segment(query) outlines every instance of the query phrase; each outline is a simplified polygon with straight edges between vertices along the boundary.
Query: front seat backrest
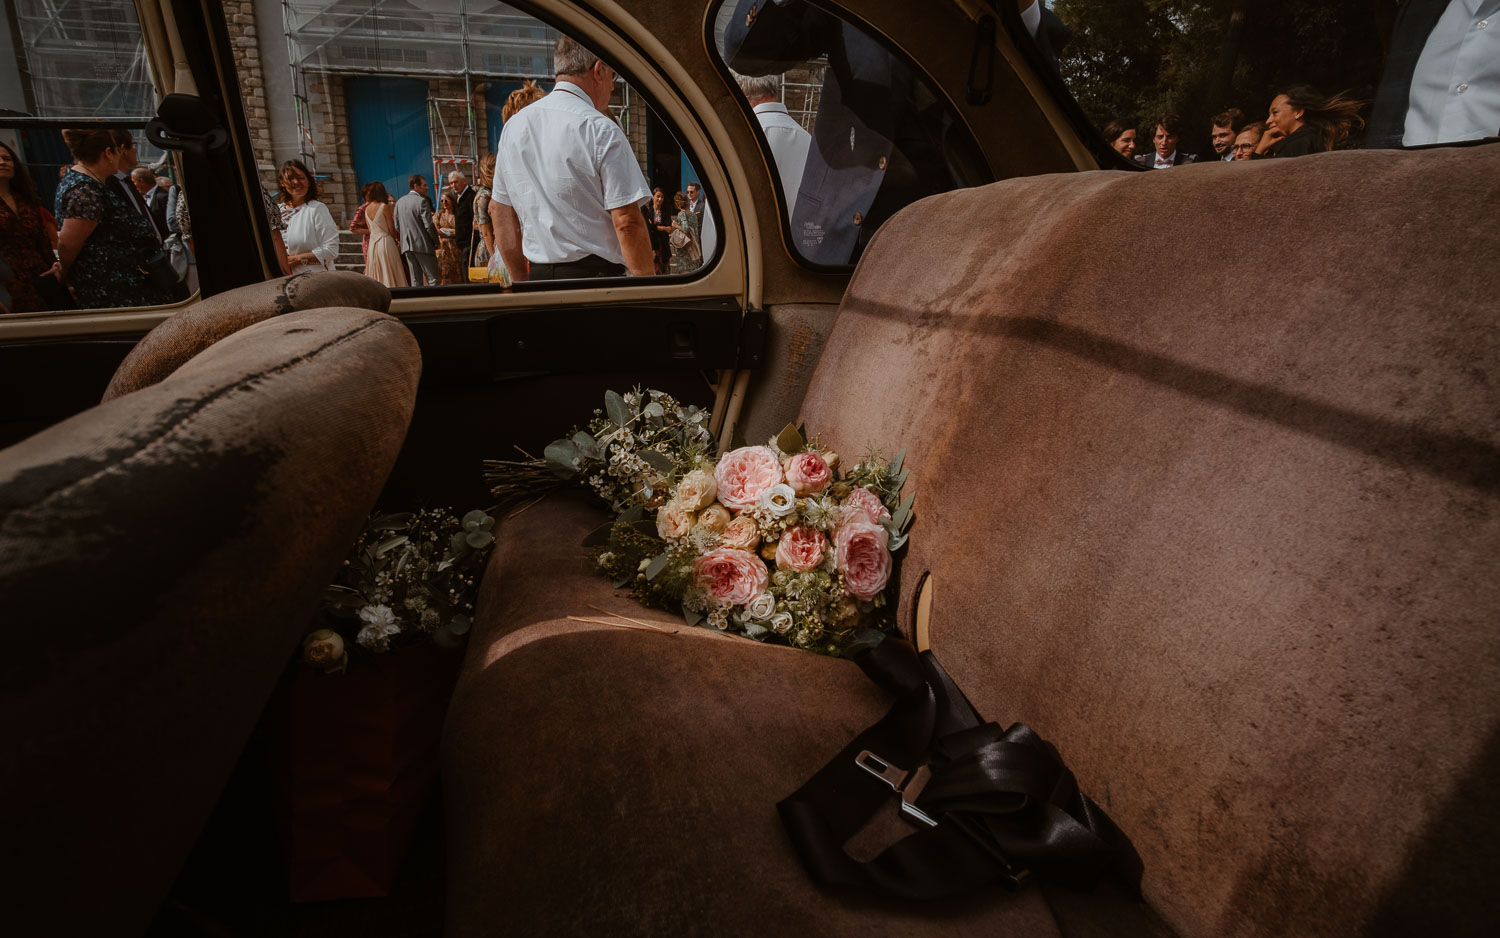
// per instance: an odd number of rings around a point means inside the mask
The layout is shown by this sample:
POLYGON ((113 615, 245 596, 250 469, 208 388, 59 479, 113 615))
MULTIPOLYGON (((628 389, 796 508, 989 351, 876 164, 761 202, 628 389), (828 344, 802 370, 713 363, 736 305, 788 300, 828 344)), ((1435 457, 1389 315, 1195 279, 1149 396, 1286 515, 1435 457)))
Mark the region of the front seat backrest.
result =
POLYGON ((6 849, 15 860, 7 877, 14 896, 3 916, 8 934, 131 934, 143 931, 193 844, 323 590, 382 488, 407 431, 420 372, 420 354, 410 333, 394 318, 367 310, 336 308, 281 315, 223 338, 160 382, 86 411, 0 453, 0 592, 8 649, 0 659, 0 731, 9 749, 0 767, 6 849))

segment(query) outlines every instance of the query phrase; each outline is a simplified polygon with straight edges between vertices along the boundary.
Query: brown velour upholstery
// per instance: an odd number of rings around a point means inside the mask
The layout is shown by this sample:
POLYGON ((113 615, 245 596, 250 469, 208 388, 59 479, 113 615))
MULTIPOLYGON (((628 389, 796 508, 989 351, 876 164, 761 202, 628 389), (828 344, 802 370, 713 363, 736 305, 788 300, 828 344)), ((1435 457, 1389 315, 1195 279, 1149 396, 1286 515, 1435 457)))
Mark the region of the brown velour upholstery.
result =
POLYGON ((0 663, 0 731, 8 748, 0 772, 8 869, 6 934, 128 935, 142 931, 174 879, 324 588, 379 492, 406 434, 420 371, 420 355, 411 334, 391 316, 366 310, 332 308, 293 313, 251 326, 213 344, 161 382, 78 415, 0 453, 0 594, 8 648, 0 663))
POLYGON ((116 371, 101 400, 106 402, 162 380, 177 368, 219 340, 257 322, 291 312, 332 307, 349 307, 388 313, 391 300, 389 289, 374 279, 348 271, 307 272, 238 288, 203 300, 163 321, 134 347, 116 371))
MULTIPOLYGON (((1489 886, 1500 870, 1500 700, 1493 691, 1500 654, 1500 387, 1500 270, 1482 260, 1500 239, 1500 146, 1421 152, 1358 152, 1148 174, 1098 173, 1019 180, 924 201, 887 223, 860 264, 800 414, 841 452, 907 448, 919 518, 901 574, 907 593, 925 570, 935 577, 932 647, 981 712, 1003 723, 1024 719, 1052 742, 1135 843, 1145 863, 1144 897, 1174 931, 1191 936, 1489 934, 1500 924, 1489 886)), ((574 545, 588 525, 572 505, 544 505, 505 523, 447 730, 452 932, 613 933, 1136 934, 1150 925, 1101 911, 1094 898, 1030 890, 927 916, 810 887, 779 829, 773 806, 883 708, 852 665, 688 631, 669 636, 567 622, 592 602, 652 621, 671 621, 589 597, 610 594, 574 545)))

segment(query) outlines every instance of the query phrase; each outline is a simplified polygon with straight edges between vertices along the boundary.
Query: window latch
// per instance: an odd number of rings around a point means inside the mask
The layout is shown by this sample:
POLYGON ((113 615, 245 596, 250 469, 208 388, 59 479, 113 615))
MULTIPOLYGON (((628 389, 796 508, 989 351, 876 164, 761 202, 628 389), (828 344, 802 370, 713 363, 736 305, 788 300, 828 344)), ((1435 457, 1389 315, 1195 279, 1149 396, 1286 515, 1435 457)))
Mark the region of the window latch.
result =
POLYGON ((984 14, 976 24, 976 32, 971 57, 966 94, 966 103, 976 106, 986 105, 993 95, 996 23, 995 16, 984 14))

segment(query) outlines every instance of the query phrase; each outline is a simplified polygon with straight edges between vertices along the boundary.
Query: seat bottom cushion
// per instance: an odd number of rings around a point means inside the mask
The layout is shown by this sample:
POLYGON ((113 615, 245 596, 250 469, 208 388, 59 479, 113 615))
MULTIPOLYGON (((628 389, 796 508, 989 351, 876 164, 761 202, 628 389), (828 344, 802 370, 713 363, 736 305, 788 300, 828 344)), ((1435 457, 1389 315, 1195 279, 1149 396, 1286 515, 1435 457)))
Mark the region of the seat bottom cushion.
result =
MULTIPOLYGON (((557 543, 575 545, 600 516, 563 502, 543 504, 502 525, 501 569, 492 569, 445 729, 444 766, 449 822, 449 933, 460 936, 494 934, 716 935, 801 933, 823 935, 919 934, 1040 936, 1162 932, 1119 926, 1132 920, 1134 903, 1105 892, 1084 904, 1032 887, 942 904, 881 901, 862 893, 821 888, 808 879, 783 830, 774 807, 890 706, 890 700, 851 663, 714 633, 634 605, 586 568, 548 553, 557 543), (566 617, 605 618, 595 605, 639 620, 616 628, 566 617), (1055 917, 1048 898, 1068 904, 1067 914, 1055 917), (521 551, 511 538, 539 536, 521 551), (503 603, 491 584, 503 585, 503 603)), ((887 813, 850 843, 855 856, 869 856, 909 830, 897 821, 894 797, 887 813)))

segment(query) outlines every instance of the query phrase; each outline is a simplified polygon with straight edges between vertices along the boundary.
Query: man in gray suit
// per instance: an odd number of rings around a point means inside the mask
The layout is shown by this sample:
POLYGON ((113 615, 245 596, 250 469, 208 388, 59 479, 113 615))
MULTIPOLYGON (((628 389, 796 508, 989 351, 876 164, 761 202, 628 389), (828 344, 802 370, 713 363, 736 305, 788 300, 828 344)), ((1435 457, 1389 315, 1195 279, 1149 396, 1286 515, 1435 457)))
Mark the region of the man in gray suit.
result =
POLYGON ((435 253, 438 237, 434 224, 431 205, 427 198, 428 181, 422 174, 413 174, 409 180, 410 191, 396 202, 395 217, 400 236, 400 248, 406 265, 410 285, 438 285, 438 268, 435 253))

